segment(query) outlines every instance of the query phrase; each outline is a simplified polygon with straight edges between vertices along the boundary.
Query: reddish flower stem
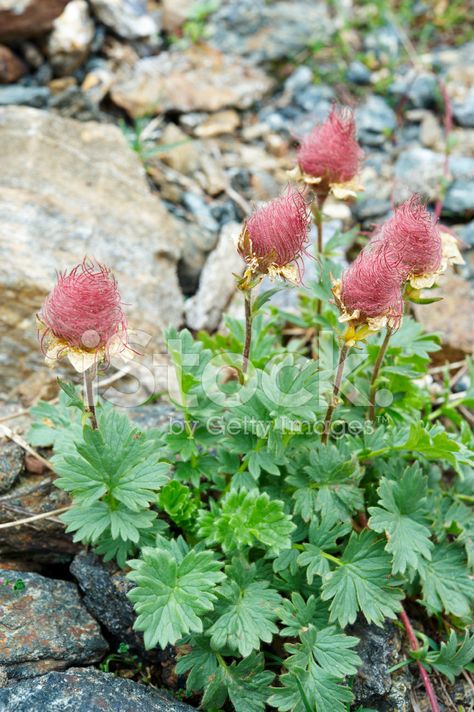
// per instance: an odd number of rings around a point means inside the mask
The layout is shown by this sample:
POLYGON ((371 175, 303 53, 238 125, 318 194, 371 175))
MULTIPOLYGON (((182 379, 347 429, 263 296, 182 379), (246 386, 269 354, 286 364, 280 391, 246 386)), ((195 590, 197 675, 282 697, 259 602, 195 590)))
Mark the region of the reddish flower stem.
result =
POLYGON ((345 343, 341 346, 332 397, 327 409, 324 421, 324 424, 322 436, 322 443, 327 444, 329 438, 330 430, 333 414, 337 404, 337 401, 341 386, 345 363, 350 347, 345 343))
MULTIPOLYGON (((416 660, 419 670, 430 704, 432 712, 440 712, 440 708, 433 688, 427 672, 420 660, 416 660)), ((407 637, 409 641, 411 649, 414 651, 418 651, 418 642, 413 628, 404 608, 402 607, 400 614, 400 618, 406 631, 407 637)))
POLYGON ((369 403, 368 418, 373 422, 375 422, 375 408, 376 404, 375 402, 377 390, 377 380, 388 346, 393 330, 391 327, 387 327, 385 338, 379 350, 375 364, 372 376, 369 394, 369 403))

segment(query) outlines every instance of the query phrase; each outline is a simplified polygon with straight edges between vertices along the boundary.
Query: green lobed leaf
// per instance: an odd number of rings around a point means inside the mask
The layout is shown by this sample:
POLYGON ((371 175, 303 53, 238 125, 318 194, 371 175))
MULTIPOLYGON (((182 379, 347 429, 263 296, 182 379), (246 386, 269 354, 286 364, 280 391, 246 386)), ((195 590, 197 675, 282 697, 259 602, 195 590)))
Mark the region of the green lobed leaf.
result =
POLYGON ((272 706, 277 708, 281 712, 306 712, 304 699, 301 694, 300 689, 304 690, 305 695, 315 712, 346 712, 348 704, 352 701, 353 697, 351 690, 336 677, 324 671, 313 662, 307 670, 296 668, 280 676, 281 687, 272 689, 273 693, 267 702, 272 706))
POLYGON ((379 507, 369 507, 370 518, 369 523, 370 528, 379 533, 386 533, 388 541, 385 548, 393 557, 393 564, 392 569, 394 573, 404 573, 408 567, 417 568, 421 559, 431 559, 431 551, 434 545, 430 540, 430 531, 426 525, 426 512, 427 508, 426 493, 426 481, 418 464, 406 469, 399 482, 382 477, 378 491, 379 497, 379 507))
POLYGON ((275 676, 272 672, 264 669, 265 662, 262 654, 252 654, 240 662, 227 665, 221 658, 221 663, 214 680, 210 683, 201 701, 202 709, 220 709, 225 703, 228 696, 236 712, 264 712, 266 702, 270 693, 270 686, 275 676))
POLYGON ((474 635, 466 631, 463 639, 459 642, 456 632, 452 630, 449 637, 448 642, 442 642, 439 651, 431 652, 427 653, 427 662, 438 671, 445 675, 451 683, 455 683, 455 677, 459 675, 467 665, 469 665, 474 660, 474 635))
POLYGON ((179 560, 170 551, 163 548, 154 549, 147 547, 142 550, 141 558, 128 563, 133 569, 127 576, 138 585, 127 594, 133 603, 138 616, 133 628, 144 632, 144 640, 146 648, 151 648, 159 644, 162 649, 169 644, 174 644, 181 638, 191 632, 201 633, 203 629, 202 616, 213 609, 213 605, 216 599, 215 586, 225 578, 224 574, 220 571, 222 564, 216 561, 212 552, 190 550, 179 560))
POLYGON ((381 626, 385 618, 395 618, 400 608, 400 601, 403 597, 403 593, 398 587, 399 582, 391 578, 391 565, 390 556, 385 550, 384 543, 372 532, 364 530, 359 534, 353 532, 340 560, 340 565, 324 576, 321 596, 323 600, 331 600, 330 609, 330 622, 337 621, 342 627, 355 621, 358 611, 362 612, 367 620, 381 626))
POLYGON ((276 609, 281 601, 281 597, 276 591, 269 588, 269 581, 254 581, 242 586, 235 581, 228 580, 218 588, 219 600, 215 607, 218 618, 208 631, 212 638, 212 644, 217 649, 228 647, 232 650, 238 651, 242 657, 246 657, 254 650, 258 650, 262 641, 270 644, 274 634, 278 631, 274 622, 277 616, 276 609))
POLYGON ((472 601, 474 600, 474 581, 470 578, 463 549, 455 544, 441 543, 433 549, 431 561, 422 560, 418 569, 422 586, 423 596, 422 600, 430 614, 445 611, 461 618, 470 618, 472 601))

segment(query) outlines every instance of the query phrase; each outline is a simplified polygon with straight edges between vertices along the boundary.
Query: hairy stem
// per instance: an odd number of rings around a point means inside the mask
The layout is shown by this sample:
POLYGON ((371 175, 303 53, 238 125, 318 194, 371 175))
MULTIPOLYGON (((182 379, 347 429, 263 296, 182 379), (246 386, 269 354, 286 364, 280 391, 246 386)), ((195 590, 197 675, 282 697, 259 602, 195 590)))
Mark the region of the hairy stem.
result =
POLYGON ((322 436, 322 443, 327 444, 329 438, 330 428, 334 411, 337 405, 337 401, 341 386, 345 363, 350 348, 345 342, 341 347, 339 355, 339 359, 337 368, 332 397, 327 409, 324 421, 324 424, 322 436))
POLYGON ((93 386, 95 377, 95 367, 92 367, 84 371, 84 392, 85 410, 90 416, 90 422, 92 429, 97 430, 98 426, 96 415, 94 396, 94 390, 93 386))
POLYGON ((372 375, 369 394, 369 403, 368 418, 373 422, 375 422, 375 410, 376 404, 375 402, 377 390, 377 381, 382 364, 387 350, 390 339, 393 333, 393 329, 391 327, 387 327, 385 338, 379 350, 372 375))
MULTIPOLYGON (((327 196, 328 195, 322 195, 316 194, 315 200, 312 209, 312 213, 317 233, 317 249, 316 258, 322 257, 324 248, 323 237, 323 213, 322 213, 324 202, 327 196)), ((319 351, 319 337, 320 325, 316 323, 315 336, 315 355, 317 355, 319 351)), ((315 308, 317 318, 322 314, 322 303, 320 299, 317 298, 315 308)))
POLYGON ((322 255, 324 246, 323 241, 323 230, 322 207, 317 197, 316 201, 312 208, 312 214, 313 216, 317 234, 317 256, 322 255))
POLYGON ((243 362, 242 367, 243 375, 247 373, 251 345, 252 333, 252 306, 251 289, 245 292, 245 341, 243 355, 243 362))
MULTIPOLYGON (((431 708, 432 712, 440 712, 440 710, 436 696, 427 672, 422 663, 418 659, 417 663, 419 670, 431 708)), ((410 646, 413 651, 418 651, 418 644, 414 630, 403 606, 399 616, 406 631, 410 646)))

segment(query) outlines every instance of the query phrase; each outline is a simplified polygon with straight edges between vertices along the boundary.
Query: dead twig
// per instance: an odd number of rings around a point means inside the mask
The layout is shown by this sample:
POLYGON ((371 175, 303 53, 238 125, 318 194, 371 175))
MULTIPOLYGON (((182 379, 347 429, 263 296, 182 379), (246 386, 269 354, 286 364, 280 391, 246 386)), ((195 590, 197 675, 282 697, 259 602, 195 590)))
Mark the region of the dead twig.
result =
POLYGON ((31 516, 21 519, 13 521, 0 524, 0 529, 5 529, 14 527, 18 526, 39 520, 44 519, 49 519, 53 518, 57 515, 65 512, 69 510, 72 505, 68 505, 68 506, 31 516))
POLYGON ((4 425, 0 425, 0 436, 4 435, 4 436, 8 438, 17 444, 36 459, 45 465, 50 470, 54 471, 53 467, 49 460, 43 457, 32 448, 29 445, 23 438, 12 431, 11 429, 4 425))

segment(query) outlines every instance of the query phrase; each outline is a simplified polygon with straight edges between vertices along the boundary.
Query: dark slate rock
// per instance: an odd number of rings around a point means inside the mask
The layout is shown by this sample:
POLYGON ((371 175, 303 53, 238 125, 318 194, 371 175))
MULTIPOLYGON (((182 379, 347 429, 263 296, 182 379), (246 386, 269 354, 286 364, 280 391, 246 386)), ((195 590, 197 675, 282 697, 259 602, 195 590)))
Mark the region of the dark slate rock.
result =
POLYGON ((453 115, 455 120, 460 126, 468 128, 474 128, 474 89, 471 89, 463 102, 453 102, 453 115))
POLYGON ((36 108, 42 108, 46 106, 50 95, 49 89, 42 87, 31 87, 19 85, 9 85, 11 86, 0 87, 0 106, 15 105, 29 106, 36 108))
POLYGON ((414 71, 406 72, 396 78, 395 82, 390 86, 390 92, 395 95, 406 97, 411 105, 416 108, 422 108, 431 109, 436 108, 438 101, 439 89, 437 80, 433 73, 425 72, 418 72, 414 71))
POLYGON ((192 712, 193 708, 176 700, 150 687, 106 673, 91 669, 72 668, 66 672, 52 672, 43 676, 0 689, 0 712, 48 712, 54 710, 61 712, 145 712, 192 712))
POLYGON ((34 573, 26 573, 0 569, 0 666, 6 669, 9 679, 20 679, 37 676, 52 670, 62 670, 74 664, 87 664, 100 661, 109 648, 101 633, 99 626, 82 604, 77 588, 73 583, 49 579, 34 573))
POLYGON ((358 135, 360 143, 372 146, 381 146, 389 135, 396 129, 397 122, 395 113, 382 97, 377 95, 373 95, 368 98, 366 102, 356 110, 356 121, 358 129, 358 135))
POLYGON ((353 61, 349 66, 346 73, 346 78, 348 82, 353 83, 357 85, 366 85, 370 84, 371 78, 371 72, 362 62, 358 61, 353 61))
POLYGON ((355 697, 354 710, 360 705, 364 707, 375 709, 379 712, 408 712, 412 709, 410 699, 410 674, 406 667, 390 675, 389 668, 400 661, 401 635, 398 629, 392 624, 388 622, 381 628, 360 620, 347 629, 348 633, 360 639, 357 651, 363 662, 352 688, 355 697))
POLYGON ((24 450, 13 442, 1 440, 0 443, 0 494, 7 493, 16 482, 23 469, 24 463, 24 450))
POLYGON ((70 567, 71 572, 77 580, 83 596, 82 602, 94 618, 100 622, 105 629, 120 641, 125 643, 137 650, 144 652, 142 635, 133 630, 133 624, 136 617, 132 605, 125 594, 134 586, 113 564, 106 565, 100 557, 92 553, 81 552, 74 559, 70 567))

